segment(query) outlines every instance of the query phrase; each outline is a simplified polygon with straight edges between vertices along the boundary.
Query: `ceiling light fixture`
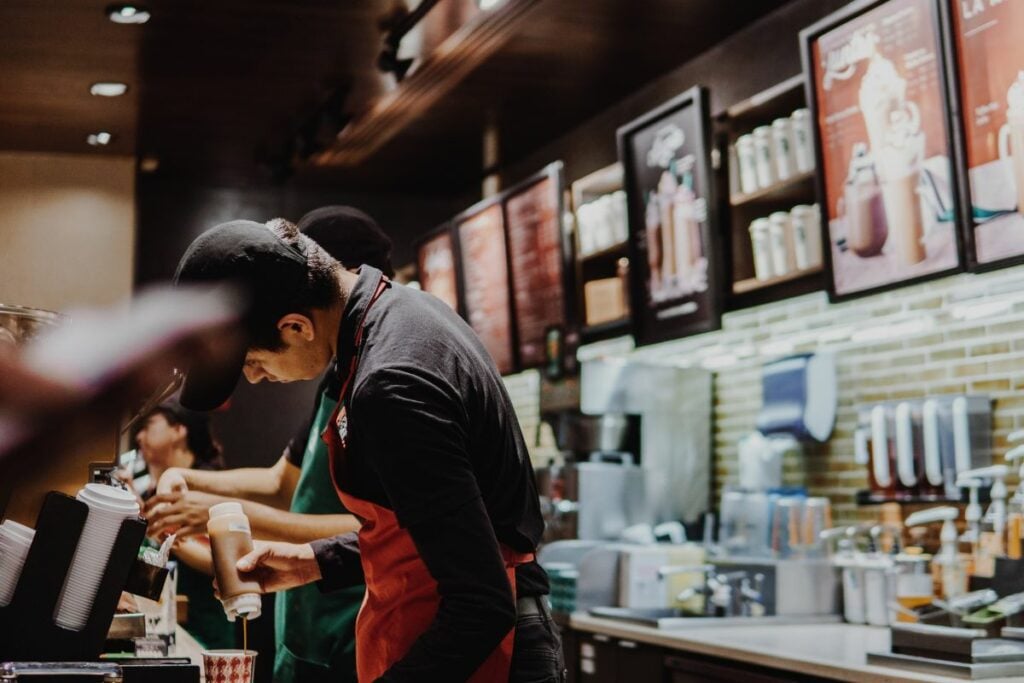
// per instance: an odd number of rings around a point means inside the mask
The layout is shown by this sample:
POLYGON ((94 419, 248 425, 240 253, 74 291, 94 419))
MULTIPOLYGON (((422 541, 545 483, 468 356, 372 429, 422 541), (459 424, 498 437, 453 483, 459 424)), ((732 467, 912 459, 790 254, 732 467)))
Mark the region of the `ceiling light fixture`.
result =
POLYGON ((92 146, 106 146, 114 139, 111 133, 105 131, 101 131, 87 136, 87 143, 92 146))
POLYGON ((120 82, 97 82, 90 85, 90 94, 94 96, 107 97, 116 97, 124 95, 128 89, 128 85, 120 82))
POLYGON ((107 6, 106 13, 110 21, 120 24, 144 24, 150 20, 151 16, 148 10, 144 6, 128 4, 116 4, 107 6))

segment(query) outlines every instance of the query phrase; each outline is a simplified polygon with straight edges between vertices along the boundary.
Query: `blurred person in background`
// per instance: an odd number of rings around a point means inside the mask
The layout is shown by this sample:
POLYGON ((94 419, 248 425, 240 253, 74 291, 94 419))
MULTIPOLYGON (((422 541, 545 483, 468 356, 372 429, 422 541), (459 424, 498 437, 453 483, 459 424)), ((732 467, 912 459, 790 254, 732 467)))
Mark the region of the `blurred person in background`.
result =
MULTIPOLYGON (((187 410, 174 399, 159 405, 143 418, 136 439, 140 453, 146 463, 152 482, 156 482, 164 472, 173 467, 183 470, 210 471, 223 470, 224 464, 220 447, 213 436, 207 415, 187 410)), ((211 583, 213 570, 209 547, 209 538, 204 535, 193 535, 175 542, 173 553, 179 561, 178 578, 178 593, 188 596, 188 616, 186 628, 206 649, 222 649, 235 647, 234 625, 228 621, 221 605, 214 595, 211 583)), ((137 491, 144 500, 151 498, 155 490, 137 491)))
MULTIPOLYGON (((193 534, 205 528, 209 507, 219 502, 239 499, 250 521, 254 538, 301 543, 358 530, 358 521, 344 508, 331 482, 327 448, 321 436, 338 401, 337 373, 328 371, 319 387, 314 412, 299 428, 276 463, 268 468, 244 468, 216 472, 172 468, 156 479, 158 495, 148 505, 151 527, 157 534, 179 527, 179 534, 193 534)), ((312 584, 279 593, 275 605, 275 683, 355 683, 355 620, 364 596, 364 586, 359 584, 324 595, 312 584)), ((307 213, 297 227, 350 271, 368 264, 390 276, 394 273, 390 258, 392 242, 371 217, 357 209, 345 206, 329 206, 307 213)))

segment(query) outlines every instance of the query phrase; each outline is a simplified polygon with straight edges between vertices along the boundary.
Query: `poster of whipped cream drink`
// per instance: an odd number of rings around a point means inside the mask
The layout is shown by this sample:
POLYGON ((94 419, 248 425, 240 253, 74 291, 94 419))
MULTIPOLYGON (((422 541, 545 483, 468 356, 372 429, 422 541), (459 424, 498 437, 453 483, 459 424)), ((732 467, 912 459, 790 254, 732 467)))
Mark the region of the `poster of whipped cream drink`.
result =
POLYGON ((625 172, 631 253, 631 289, 633 301, 634 333, 639 343, 647 343, 713 329, 718 326, 717 275, 710 240, 710 171, 706 99, 699 88, 695 88, 635 121, 619 129, 619 153, 625 172))
POLYGON ((973 249, 972 262, 979 264, 989 264, 1024 255, 1024 0, 947 0, 956 58, 956 73, 961 106, 960 113, 969 191, 973 249))
POLYGON ((822 162, 822 209, 834 298, 859 294, 959 269, 960 261, 956 221, 957 194, 948 133, 939 8, 937 0, 892 0, 856 3, 801 33, 810 74, 816 137, 822 162))

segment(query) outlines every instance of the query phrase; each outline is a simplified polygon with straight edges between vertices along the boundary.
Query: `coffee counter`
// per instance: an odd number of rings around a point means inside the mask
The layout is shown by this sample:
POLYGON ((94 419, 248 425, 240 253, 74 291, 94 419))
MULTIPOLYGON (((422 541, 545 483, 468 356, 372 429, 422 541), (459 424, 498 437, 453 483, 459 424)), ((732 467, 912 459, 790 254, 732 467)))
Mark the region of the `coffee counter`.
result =
MULTIPOLYGON (((596 618, 580 612, 573 614, 569 621, 570 628, 580 636, 580 644, 574 644, 577 650, 569 660, 575 660, 589 633, 604 641, 615 639, 635 652, 637 642, 679 653, 682 658, 689 654, 737 663, 743 666, 766 667, 778 674, 794 674, 843 681, 872 682, 930 682, 963 680, 895 668, 867 665, 867 653, 889 651, 889 631, 885 628, 844 624, 694 627, 683 629, 665 630, 614 620, 596 618)), ((690 663, 681 662, 679 671, 690 671, 670 680, 702 680, 690 663)), ((987 679, 996 683, 1020 682, 1019 678, 987 679)))

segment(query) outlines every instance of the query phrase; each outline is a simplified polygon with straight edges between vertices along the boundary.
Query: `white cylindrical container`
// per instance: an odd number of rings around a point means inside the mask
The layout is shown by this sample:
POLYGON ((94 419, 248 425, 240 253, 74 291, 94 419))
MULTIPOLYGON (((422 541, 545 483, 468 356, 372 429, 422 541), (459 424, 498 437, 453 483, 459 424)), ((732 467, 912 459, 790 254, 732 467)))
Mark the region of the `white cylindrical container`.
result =
POLYGON ((729 188, 730 195, 736 195, 743 192, 740 178, 739 159, 735 145, 728 145, 728 152, 729 188))
POLYGON ((794 159, 797 172, 809 172, 815 167, 810 111, 804 107, 793 112, 791 116, 794 159))
POLYGON ((793 242, 789 216, 788 212, 774 212, 769 217, 769 226, 772 258, 773 272, 776 277, 787 275, 795 269, 793 242))
POLYGON ((761 126, 754 129, 753 133, 755 152, 755 164, 758 186, 762 188, 770 187, 777 182, 773 148, 773 135, 771 126, 761 126))
POLYGON ((864 569, 864 581, 863 585, 865 604, 865 620, 867 624, 875 626, 888 626, 890 622, 890 602, 895 599, 895 592, 892 588, 892 561, 885 557, 876 555, 862 559, 862 565, 864 569))
POLYGON ((790 117, 777 118, 772 124, 773 146, 777 176, 780 181, 788 179, 796 173, 792 136, 792 123, 790 117))
POLYGON ((760 218, 753 221, 749 227, 756 280, 764 281, 772 278, 774 274, 774 268, 772 254, 772 247, 770 235, 770 221, 766 218, 760 218))
POLYGON ((0 606, 6 606, 11 602, 35 534, 35 530, 8 519, 0 525, 0 606))
POLYGON ((757 191, 759 187, 754 139, 752 135, 747 134, 738 138, 736 142, 736 151, 738 160, 740 181, 740 188, 743 193, 751 193, 757 191))
POLYGON ((795 267, 799 270, 805 270, 819 267, 822 263, 821 243, 822 243, 818 220, 817 209, 810 205, 797 205, 790 210, 790 219, 793 238, 795 267))
POLYGON ((845 622, 853 624, 864 624, 866 620, 866 613, 864 582, 865 570, 859 558, 851 554, 835 560, 835 565, 841 569, 843 592, 843 615, 845 622))

